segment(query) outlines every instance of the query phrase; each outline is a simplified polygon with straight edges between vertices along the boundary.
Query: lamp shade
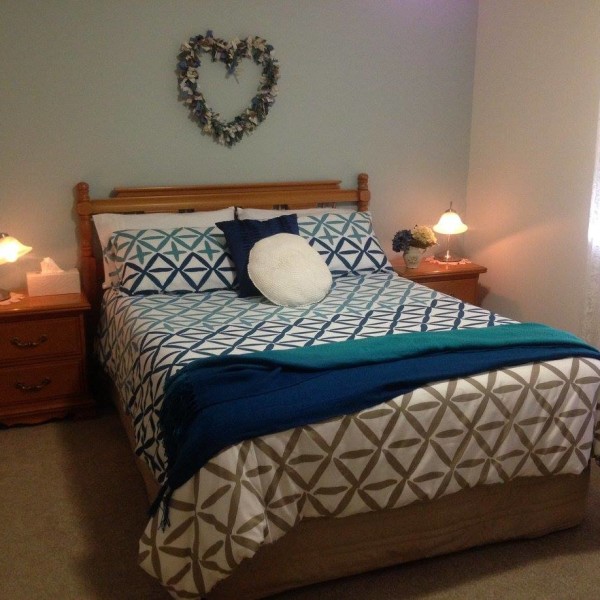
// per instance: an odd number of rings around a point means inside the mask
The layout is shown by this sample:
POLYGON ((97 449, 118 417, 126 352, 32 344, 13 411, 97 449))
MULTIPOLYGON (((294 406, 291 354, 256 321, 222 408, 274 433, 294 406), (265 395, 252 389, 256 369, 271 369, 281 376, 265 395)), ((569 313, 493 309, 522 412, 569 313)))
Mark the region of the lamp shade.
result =
POLYGON ((5 233, 0 233, 0 264, 11 262, 14 262, 32 250, 32 248, 21 243, 15 238, 5 233))
POLYGON ((451 235, 463 233, 469 228, 462 221, 459 215, 451 207, 443 213, 438 222, 438 223, 433 226, 433 231, 440 234, 451 235))

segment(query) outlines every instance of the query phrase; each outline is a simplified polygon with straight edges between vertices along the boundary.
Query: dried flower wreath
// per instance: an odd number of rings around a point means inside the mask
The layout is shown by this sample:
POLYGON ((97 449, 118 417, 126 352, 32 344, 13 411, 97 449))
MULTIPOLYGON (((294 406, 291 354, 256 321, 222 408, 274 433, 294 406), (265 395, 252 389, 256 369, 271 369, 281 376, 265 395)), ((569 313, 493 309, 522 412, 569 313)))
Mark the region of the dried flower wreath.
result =
POLYGON ((180 97, 188 107, 203 133, 211 135, 218 143, 230 147, 241 140, 244 134, 250 134, 266 117, 270 108, 274 103, 277 92, 276 84, 279 78, 279 63, 273 56, 273 47, 260 37, 249 37, 243 40, 235 39, 228 42, 214 37, 210 29, 205 36, 200 35, 193 37, 186 43, 182 44, 178 57, 177 72, 179 83, 180 97), (204 96, 198 87, 198 70, 201 65, 200 57, 202 53, 210 54, 212 62, 220 61, 227 67, 227 75, 234 75, 242 59, 249 58, 262 68, 257 94, 252 99, 250 105, 239 115, 229 122, 223 121, 218 113, 208 106, 204 96))

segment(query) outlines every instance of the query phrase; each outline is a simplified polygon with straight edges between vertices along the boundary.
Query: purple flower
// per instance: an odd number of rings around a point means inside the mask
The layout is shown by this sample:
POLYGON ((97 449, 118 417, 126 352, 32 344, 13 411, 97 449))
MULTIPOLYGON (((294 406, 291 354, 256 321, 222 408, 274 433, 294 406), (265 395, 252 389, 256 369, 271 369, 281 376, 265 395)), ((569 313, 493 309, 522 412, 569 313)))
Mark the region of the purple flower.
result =
POLYGON ((405 229, 397 232, 394 236, 392 243, 392 247, 393 251, 398 252, 403 252, 407 250, 410 246, 413 238, 411 233, 409 229, 405 229))

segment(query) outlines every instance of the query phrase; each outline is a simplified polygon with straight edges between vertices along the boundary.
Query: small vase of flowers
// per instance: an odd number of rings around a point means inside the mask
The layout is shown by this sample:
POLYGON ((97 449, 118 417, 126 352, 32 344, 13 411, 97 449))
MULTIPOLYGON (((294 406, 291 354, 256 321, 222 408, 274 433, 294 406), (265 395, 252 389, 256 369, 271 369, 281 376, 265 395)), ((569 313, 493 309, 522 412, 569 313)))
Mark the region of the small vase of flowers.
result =
POLYGON ((437 244, 437 239, 432 229, 427 226, 420 226, 416 225, 412 230, 405 229, 397 232, 394 237, 392 243, 392 249, 396 252, 402 252, 405 263, 408 268, 417 268, 427 248, 437 244))

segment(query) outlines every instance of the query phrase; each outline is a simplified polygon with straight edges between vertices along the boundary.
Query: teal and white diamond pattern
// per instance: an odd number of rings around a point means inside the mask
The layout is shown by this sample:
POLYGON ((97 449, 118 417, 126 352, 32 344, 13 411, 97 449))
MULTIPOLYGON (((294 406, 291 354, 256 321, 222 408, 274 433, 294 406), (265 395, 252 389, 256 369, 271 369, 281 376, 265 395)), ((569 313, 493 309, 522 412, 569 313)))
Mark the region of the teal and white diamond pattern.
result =
POLYGON ((224 236, 216 226, 203 228, 181 227, 170 229, 121 230, 114 233, 109 246, 110 257, 117 267, 112 279, 114 285, 127 294, 139 294, 205 292, 234 288, 236 276, 234 264, 227 249, 224 236))
POLYGON ((124 394, 129 410, 134 417, 138 455, 143 456, 159 478, 164 477, 165 459, 157 413, 162 401, 164 381, 185 364, 199 358, 230 353, 241 353, 290 348, 391 334, 473 327, 487 327, 512 321, 389 273, 379 273, 366 276, 336 278, 329 294, 321 303, 305 308, 286 308, 274 305, 259 297, 239 298, 235 291, 224 290, 207 294, 129 296, 113 291, 107 291, 97 344, 98 357, 124 394))
POLYGON ((334 278, 349 275, 364 275, 368 273, 389 272, 393 270, 386 256, 373 231, 370 213, 366 212, 338 213, 333 212, 314 215, 302 215, 298 217, 298 224, 300 235, 307 239, 323 258, 327 264, 334 278))

